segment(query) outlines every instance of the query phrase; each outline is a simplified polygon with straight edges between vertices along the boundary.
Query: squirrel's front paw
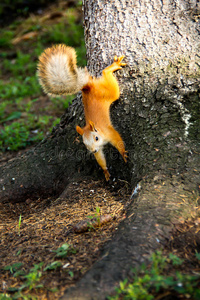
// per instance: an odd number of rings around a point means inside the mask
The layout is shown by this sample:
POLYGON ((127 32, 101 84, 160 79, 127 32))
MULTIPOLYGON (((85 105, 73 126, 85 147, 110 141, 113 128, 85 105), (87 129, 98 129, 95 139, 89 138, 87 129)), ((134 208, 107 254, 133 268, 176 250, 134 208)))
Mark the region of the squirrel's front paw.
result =
POLYGON ((122 66, 126 66, 126 63, 123 63, 122 61, 125 56, 123 55, 119 57, 115 56, 114 57, 114 62, 118 64, 116 65, 122 66))

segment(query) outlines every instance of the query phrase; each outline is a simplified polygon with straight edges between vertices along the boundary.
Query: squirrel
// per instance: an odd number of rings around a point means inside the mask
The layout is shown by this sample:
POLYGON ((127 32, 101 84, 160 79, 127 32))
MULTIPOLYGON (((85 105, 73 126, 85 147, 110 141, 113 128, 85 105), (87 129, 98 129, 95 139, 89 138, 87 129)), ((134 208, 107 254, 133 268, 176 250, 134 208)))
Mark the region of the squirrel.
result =
POLYGON ((76 53, 74 48, 61 44, 46 49, 39 57, 38 72, 39 82, 43 88, 44 92, 50 95, 64 95, 73 94, 81 90, 86 124, 83 128, 76 126, 76 131, 83 137, 83 142, 88 150, 93 153, 98 163, 104 172, 105 178, 108 181, 110 177, 106 164, 106 160, 103 151, 104 144, 110 143, 117 149, 122 156, 125 162, 127 162, 127 152, 125 149, 124 143, 119 133, 114 128, 111 122, 110 115, 110 105, 119 98, 120 94, 119 86, 113 72, 123 68, 121 67, 127 64, 122 62, 124 56, 114 57, 114 62, 103 70, 100 78, 93 77, 88 73, 87 69, 77 68, 76 59, 76 53))

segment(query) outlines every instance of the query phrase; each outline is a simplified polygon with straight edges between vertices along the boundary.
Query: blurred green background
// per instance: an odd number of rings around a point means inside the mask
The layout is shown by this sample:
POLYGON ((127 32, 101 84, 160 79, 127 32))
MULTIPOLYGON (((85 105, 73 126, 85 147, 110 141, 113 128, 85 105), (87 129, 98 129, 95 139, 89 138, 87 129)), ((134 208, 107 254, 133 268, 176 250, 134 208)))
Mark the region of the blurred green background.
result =
POLYGON ((7 151, 16 151, 20 149, 25 148, 43 139, 59 121, 60 117, 65 111, 74 96, 51 98, 44 94, 38 82, 36 74, 38 56, 42 53, 44 49, 54 44, 63 43, 75 47, 77 52, 77 61, 80 66, 86 66, 86 53, 85 49, 81 1, 48 1, 42 0, 38 1, 10 0, 4 0, 0 10, 1 27, 0 32, 0 155, 7 151))

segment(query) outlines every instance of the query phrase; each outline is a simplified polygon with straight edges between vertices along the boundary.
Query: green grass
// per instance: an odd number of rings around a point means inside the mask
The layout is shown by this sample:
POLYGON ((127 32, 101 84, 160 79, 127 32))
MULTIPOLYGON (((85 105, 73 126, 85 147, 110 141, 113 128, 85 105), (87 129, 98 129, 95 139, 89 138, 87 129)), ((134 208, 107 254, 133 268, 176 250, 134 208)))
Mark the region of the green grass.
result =
MULTIPOLYGON (((37 264, 34 264, 32 268, 26 272, 23 263, 17 262, 11 265, 5 266, 2 270, 15 278, 20 278, 23 283, 22 285, 13 287, 8 287, 6 293, 0 293, 0 300, 7 299, 38 299, 33 297, 30 292, 41 288, 45 288, 42 283, 42 276, 47 272, 52 272, 59 268, 61 268, 63 264, 63 260, 65 258, 70 254, 76 253, 72 246, 66 243, 57 249, 52 251, 56 253, 55 257, 58 257, 61 261, 55 261, 51 262, 44 268, 44 261, 37 264)), ((73 271, 67 270, 70 277, 73 277, 73 271)))
POLYGON ((59 118, 54 119, 53 117, 49 116, 42 116, 36 117, 33 115, 27 115, 26 120, 21 120, 18 122, 13 122, 9 125, 5 125, 0 131, 1 136, 0 145, 0 150, 4 151, 8 150, 12 151, 16 151, 21 148, 24 148, 30 145, 43 139, 47 131, 51 131, 54 126, 59 123, 59 118))
POLYGON ((57 43, 64 43, 76 48, 78 64, 82 67, 86 65, 83 27, 77 14, 76 8, 71 8, 66 11, 67 16, 60 19, 60 21, 50 26, 36 18, 30 18, 26 20, 15 21, 9 27, 1 29, 0 38, 0 152, 9 151, 17 151, 30 145, 41 141, 52 129, 55 124, 59 122, 59 118, 65 111, 74 96, 55 98, 51 98, 41 108, 40 104, 44 95, 37 78, 36 73, 38 57, 45 48, 57 43), (13 45, 12 41, 16 36, 19 31, 25 33, 33 31, 38 32, 38 36, 32 39, 20 42, 17 46, 13 45))
POLYGON ((22 218, 22 217, 21 213, 19 217, 18 228, 18 234, 20 237, 20 231, 22 218))
MULTIPOLYGON (((184 260, 175 255, 171 254, 164 256, 161 251, 152 254, 150 267, 143 265, 137 270, 133 270, 133 279, 129 280, 127 279, 120 283, 118 288, 116 288, 116 295, 107 297, 110 300, 151 300, 156 299, 156 296, 163 295, 179 296, 184 299, 187 298, 195 300, 200 299, 200 273, 195 272, 193 275, 189 275, 183 272, 183 266, 184 260)), ((197 252, 196 259, 200 259, 200 256, 197 252)))
MULTIPOLYGON (((14 32, 11 30, 5 30, 1 33, 0 38, 0 47, 9 47, 11 46, 10 42, 11 40, 14 36, 14 32)), ((2 56, 3 56, 2 52, 1 55, 2 56)))

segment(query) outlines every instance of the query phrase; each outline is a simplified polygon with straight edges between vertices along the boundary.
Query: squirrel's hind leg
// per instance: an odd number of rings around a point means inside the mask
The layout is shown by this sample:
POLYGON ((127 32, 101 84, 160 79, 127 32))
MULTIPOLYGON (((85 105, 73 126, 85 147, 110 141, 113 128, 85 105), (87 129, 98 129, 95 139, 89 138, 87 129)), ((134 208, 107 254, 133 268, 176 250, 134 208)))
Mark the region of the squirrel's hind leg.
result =
POLYGON ((119 133, 111 126, 109 126, 109 141, 119 152, 122 156, 125 162, 127 162, 127 151, 125 149, 124 143, 119 133))

